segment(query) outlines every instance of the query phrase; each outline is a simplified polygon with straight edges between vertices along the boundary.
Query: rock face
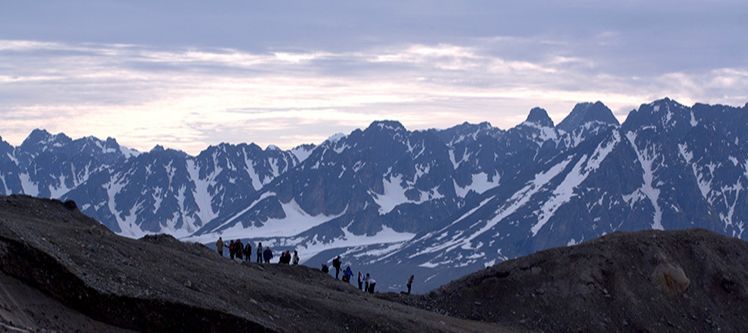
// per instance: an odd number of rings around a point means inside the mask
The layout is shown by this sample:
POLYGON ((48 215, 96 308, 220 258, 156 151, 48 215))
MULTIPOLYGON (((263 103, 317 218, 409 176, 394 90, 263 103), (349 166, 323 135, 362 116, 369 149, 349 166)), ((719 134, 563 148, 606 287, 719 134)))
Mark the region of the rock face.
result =
POLYGON ((532 329, 557 332, 598 331, 702 332, 715 331, 744 332, 748 330, 748 321, 745 316, 748 310, 748 243, 737 239, 721 236, 704 230, 692 229, 681 231, 648 231, 629 233, 616 233, 572 247, 549 249, 529 256, 506 261, 448 284, 427 295, 414 297, 390 295, 391 299, 469 319, 520 325, 532 329))
POLYGON ((170 236, 151 236, 138 240, 117 236, 99 223, 74 210, 69 210, 59 201, 14 196, 0 198, 0 326, 0 330, 16 331, 79 330, 90 332, 134 330, 156 332, 176 331, 323 332, 433 332, 466 332, 509 331, 499 326, 452 318, 378 299, 317 271, 303 266, 250 265, 222 258, 201 244, 182 243, 170 236))

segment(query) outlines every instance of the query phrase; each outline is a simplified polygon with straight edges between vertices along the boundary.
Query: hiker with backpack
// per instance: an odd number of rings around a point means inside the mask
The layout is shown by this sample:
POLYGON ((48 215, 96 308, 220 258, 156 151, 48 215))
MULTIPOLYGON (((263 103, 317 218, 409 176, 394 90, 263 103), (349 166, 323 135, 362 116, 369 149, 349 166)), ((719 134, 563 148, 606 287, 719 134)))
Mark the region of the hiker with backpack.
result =
POLYGON ((336 280, 338 280, 341 267, 341 258, 342 257, 338 256, 333 259, 332 264, 335 269, 335 276, 336 280))

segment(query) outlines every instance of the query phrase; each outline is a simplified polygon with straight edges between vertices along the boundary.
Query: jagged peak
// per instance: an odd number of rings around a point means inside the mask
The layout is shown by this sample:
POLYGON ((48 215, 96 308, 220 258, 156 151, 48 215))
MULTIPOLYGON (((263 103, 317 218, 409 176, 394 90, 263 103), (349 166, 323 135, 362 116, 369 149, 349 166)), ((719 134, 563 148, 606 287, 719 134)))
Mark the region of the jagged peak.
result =
POLYGON ((654 101, 649 104, 649 106, 652 106, 654 111, 656 112, 660 110, 663 106, 668 107, 670 107, 685 108, 686 106, 668 97, 665 97, 654 101))
POLYGON ((527 117, 526 122, 537 124, 543 126, 550 127, 554 127, 554 124, 552 120, 545 109, 538 107, 533 107, 530 111, 527 117))
POLYGON ((300 163, 307 159, 311 154, 317 146, 313 144, 303 144, 295 147, 290 150, 290 153, 294 155, 298 159, 299 163, 300 163))
POLYGON ((158 144, 157 143, 150 151, 151 153, 156 152, 166 151, 165 150, 165 149, 162 145, 158 144))
POLYGON ((346 134, 338 132, 332 135, 325 140, 325 142, 333 144, 337 142, 346 137, 346 134))
POLYGON ((26 146, 39 144, 40 145, 44 145, 52 143, 56 143, 56 146, 72 141, 72 139, 63 133, 52 134, 46 130, 37 128, 32 131, 23 142, 21 146, 26 146))
POLYGON ((368 128, 369 129, 380 129, 392 131, 404 131, 406 130, 404 126, 398 121, 392 120, 378 120, 373 122, 372 122, 368 128))
POLYGON ((574 129, 587 123, 596 121, 607 124, 616 125, 620 124, 608 107, 599 101, 596 102, 587 102, 576 104, 571 113, 556 127, 564 131, 569 132, 573 131, 574 129))

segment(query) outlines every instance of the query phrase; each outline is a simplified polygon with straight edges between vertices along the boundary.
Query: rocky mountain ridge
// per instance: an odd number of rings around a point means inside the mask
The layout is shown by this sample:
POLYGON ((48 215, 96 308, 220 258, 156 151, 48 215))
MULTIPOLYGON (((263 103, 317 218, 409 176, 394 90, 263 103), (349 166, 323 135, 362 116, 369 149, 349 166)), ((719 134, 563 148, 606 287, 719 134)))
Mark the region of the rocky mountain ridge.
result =
POLYGON ((569 245, 621 230, 703 228, 742 239, 748 214, 748 132, 748 113, 745 107, 697 104, 690 108, 667 98, 639 106, 621 125, 602 103, 581 103, 556 127, 544 109, 533 108, 525 122, 503 131, 487 123, 459 125, 445 130, 410 131, 395 121, 378 121, 346 135, 337 135, 318 145, 308 145, 285 151, 271 147, 264 150, 252 144, 212 146, 195 156, 159 147, 141 154, 119 147, 115 140, 77 139, 36 131, 19 147, 0 142, 0 191, 76 200, 83 212, 99 220, 115 232, 132 237, 165 232, 187 240, 211 243, 218 237, 260 240, 279 249, 296 248, 308 265, 315 266, 340 253, 349 263, 376 274, 392 289, 401 288, 405 277, 384 275, 394 266, 404 273, 417 273, 417 291, 429 290, 462 275, 502 261, 551 247, 569 245))

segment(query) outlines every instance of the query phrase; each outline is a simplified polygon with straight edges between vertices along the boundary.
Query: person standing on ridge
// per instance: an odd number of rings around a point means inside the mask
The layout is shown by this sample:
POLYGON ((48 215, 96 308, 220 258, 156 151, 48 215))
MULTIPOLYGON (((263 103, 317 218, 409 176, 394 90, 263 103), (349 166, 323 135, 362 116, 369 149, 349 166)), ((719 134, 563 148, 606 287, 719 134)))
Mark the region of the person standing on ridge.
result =
POLYGON ((339 275, 341 267, 341 258, 342 257, 338 256, 337 257, 333 259, 332 264, 335 270, 335 276, 336 280, 339 280, 339 275))
POLYGON ((223 253, 224 245, 222 238, 220 236, 216 243, 216 249, 218 253, 221 257, 223 257, 223 253))
POLYGON ((243 244, 240 239, 238 241, 237 239, 235 243, 236 251, 236 257, 241 261, 243 261, 243 254, 244 248, 243 244))
POLYGON ((235 257, 236 248, 234 240, 230 240, 229 249, 230 259, 232 259, 232 261, 235 257))
POLYGON ((358 275, 357 281, 358 283, 358 288, 359 290, 363 290, 363 275, 359 270, 358 275))
POLYGON ((256 262, 258 263, 262 263, 263 261, 263 247, 261 242, 259 242, 256 251, 256 262))
POLYGON ((247 243, 245 247, 244 248, 244 256, 247 262, 250 263, 251 263, 251 256, 252 252, 251 243, 250 241, 247 241, 247 243))
POLYGON ((374 294, 375 290, 376 281, 373 277, 369 277, 368 279, 368 283, 369 287, 368 286, 368 291, 370 294, 374 294))
POLYGON ((269 264, 271 259, 273 258, 273 254, 271 249, 269 248, 271 247, 265 247, 264 251, 263 249, 263 254, 264 262, 267 264, 269 264))
POLYGON ((364 291, 367 292, 369 291, 369 284, 370 274, 368 273, 366 273, 364 280, 364 287, 365 287, 364 291))
POLYGON ((298 254, 296 250, 294 250, 293 258, 292 261, 292 265, 298 265, 300 260, 298 254))
POLYGON ((412 273, 411 275, 407 281, 407 294, 409 295, 411 294, 411 290, 414 279, 414 275, 412 273))

